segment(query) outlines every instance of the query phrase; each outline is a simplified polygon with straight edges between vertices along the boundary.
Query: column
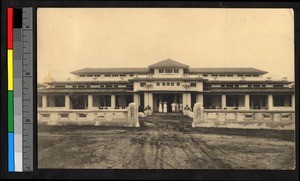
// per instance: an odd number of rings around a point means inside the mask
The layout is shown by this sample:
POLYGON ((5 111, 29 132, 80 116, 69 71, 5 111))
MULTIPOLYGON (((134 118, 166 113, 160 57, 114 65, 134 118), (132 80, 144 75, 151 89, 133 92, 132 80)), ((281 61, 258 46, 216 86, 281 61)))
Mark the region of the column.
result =
POLYGON ((116 105, 115 102, 116 104, 116 97, 113 93, 111 96, 111 108, 114 109, 115 109, 116 105))
POLYGON ((192 109, 191 102, 191 93, 186 93, 187 101, 187 103, 186 103, 190 109, 191 107, 192 109))
POLYGON ((224 109, 226 106, 226 95, 222 95, 221 100, 222 105, 222 109, 224 109))
POLYGON ((144 94, 144 107, 147 107, 149 104, 148 99, 149 101, 148 97, 148 93, 146 91, 144 94))
POLYGON ((268 110, 272 110, 273 108, 273 96, 272 95, 268 95, 268 110))
POLYGON ((43 93, 42 98, 42 107, 43 109, 47 108, 47 95, 44 95, 43 93))
POLYGON ((294 93, 291 97, 292 101, 291 99, 291 104, 293 105, 291 105, 293 110, 295 110, 295 95, 294 93))
POLYGON ((140 105, 139 100, 139 94, 138 93, 134 93, 133 100, 134 98, 134 103, 135 103, 139 106, 140 105))
POLYGON ((203 95, 204 94, 201 93, 197 94, 197 101, 195 101, 201 103, 202 107, 203 105, 203 95))
POLYGON ((68 110, 70 109, 70 99, 69 95, 65 95, 65 109, 68 110))
POLYGON ((153 110, 153 93, 148 93, 148 103, 151 108, 152 112, 153 110))
POLYGON ((250 97, 247 93, 245 96, 245 110, 249 110, 250 108, 250 97))
POLYGON ((91 110, 93 106, 93 96, 92 95, 88 95, 88 109, 91 110))

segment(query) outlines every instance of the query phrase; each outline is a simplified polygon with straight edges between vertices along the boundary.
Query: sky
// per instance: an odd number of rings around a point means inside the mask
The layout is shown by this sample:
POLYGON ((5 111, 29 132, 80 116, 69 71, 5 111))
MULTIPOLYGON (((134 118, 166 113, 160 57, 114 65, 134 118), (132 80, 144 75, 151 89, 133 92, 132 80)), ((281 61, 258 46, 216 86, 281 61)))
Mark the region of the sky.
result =
POLYGON ((220 9, 188 8, 74 8, 70 9, 62 8, 37 8, 37 48, 38 82, 48 81, 50 77, 56 80, 71 78, 74 76, 69 72, 84 68, 145 67, 166 59, 172 59, 188 65, 193 68, 222 67, 251 67, 267 71, 269 76, 277 78, 288 77, 288 80, 294 80, 294 14, 292 9, 220 9))

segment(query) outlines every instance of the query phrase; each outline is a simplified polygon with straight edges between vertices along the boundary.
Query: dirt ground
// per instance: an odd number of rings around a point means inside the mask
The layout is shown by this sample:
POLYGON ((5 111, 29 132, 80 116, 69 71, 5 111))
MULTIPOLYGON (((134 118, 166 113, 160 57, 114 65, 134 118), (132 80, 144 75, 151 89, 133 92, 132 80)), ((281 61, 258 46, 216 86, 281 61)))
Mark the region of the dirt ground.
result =
POLYGON ((149 116, 145 118, 140 118, 141 128, 128 128, 85 126, 54 126, 40 125, 38 136, 38 168, 94 168, 105 169, 109 168, 118 169, 293 169, 295 164, 295 152, 294 131, 264 130, 249 130, 218 128, 191 128, 191 119, 180 115, 168 116, 149 116))

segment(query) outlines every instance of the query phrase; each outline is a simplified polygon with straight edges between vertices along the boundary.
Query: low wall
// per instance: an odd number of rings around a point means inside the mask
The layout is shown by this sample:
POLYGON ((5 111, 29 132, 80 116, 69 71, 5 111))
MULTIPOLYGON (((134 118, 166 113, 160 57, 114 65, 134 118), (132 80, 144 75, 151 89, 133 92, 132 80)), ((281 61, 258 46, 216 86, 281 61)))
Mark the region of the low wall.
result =
POLYGON ((234 128, 257 129, 274 129, 295 130, 295 112, 290 110, 207 110, 203 109, 202 105, 196 103, 194 109, 193 116, 193 120, 192 127, 213 127, 234 128))
POLYGON ((138 109, 136 103, 130 103, 128 109, 118 109, 96 110, 98 111, 92 110, 38 110, 38 123, 43 124, 43 123, 51 125, 57 125, 72 124, 85 125, 108 126, 115 126, 136 127, 140 127, 138 119, 138 109))

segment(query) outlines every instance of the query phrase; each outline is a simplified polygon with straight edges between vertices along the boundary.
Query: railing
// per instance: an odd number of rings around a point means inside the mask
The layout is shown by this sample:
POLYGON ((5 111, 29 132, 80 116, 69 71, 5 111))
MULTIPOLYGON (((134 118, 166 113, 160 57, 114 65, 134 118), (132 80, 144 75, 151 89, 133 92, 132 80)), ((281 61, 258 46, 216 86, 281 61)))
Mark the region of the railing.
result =
POLYGON ((204 121, 278 121, 293 121, 295 118, 295 112, 290 110, 204 110, 204 121))
POLYGON ((194 112, 189 111, 185 114, 192 118, 193 118, 193 122, 192 127, 218 127, 235 128, 258 129, 286 129, 295 130, 295 111, 291 110, 211 110, 203 109, 202 105, 197 105, 196 106, 197 102, 194 107, 194 112))
POLYGON ((118 123, 124 126, 136 126, 138 121, 137 111, 137 107, 135 103, 131 103, 127 109, 106 109, 100 110, 102 109, 96 110, 69 110, 39 109, 38 112, 38 123, 57 124, 73 124, 71 123, 80 124, 90 124, 95 125, 108 124, 113 122, 118 123))

